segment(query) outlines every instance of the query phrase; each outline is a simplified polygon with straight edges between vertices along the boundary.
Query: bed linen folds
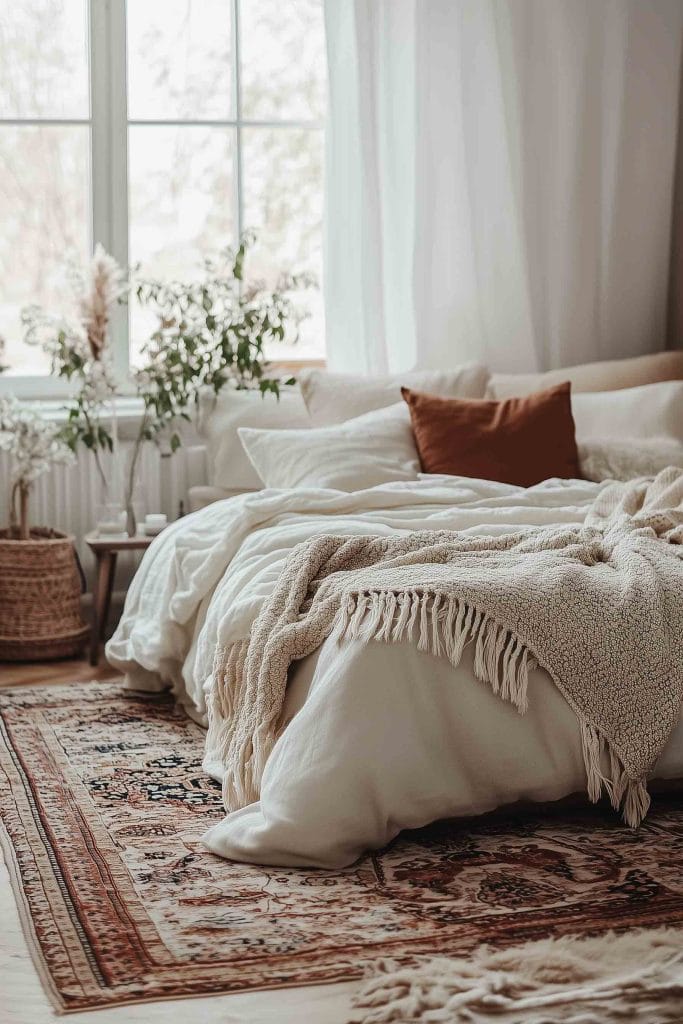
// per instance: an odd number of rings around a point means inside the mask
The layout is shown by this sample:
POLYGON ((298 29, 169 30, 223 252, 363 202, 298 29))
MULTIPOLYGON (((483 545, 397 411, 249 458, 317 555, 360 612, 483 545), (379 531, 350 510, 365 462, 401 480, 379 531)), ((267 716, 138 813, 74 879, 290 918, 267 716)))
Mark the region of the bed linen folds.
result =
POLYGON ((544 667, 576 715, 581 729, 588 795, 595 802, 604 790, 629 825, 636 826, 648 811, 647 778, 678 721, 683 697, 683 471, 669 468, 652 480, 610 485, 598 495, 583 526, 548 526, 493 537, 467 536, 450 531, 422 531, 399 536, 317 536, 293 549, 274 589, 252 625, 249 636, 217 650, 209 696, 209 746, 224 759, 224 801, 229 812, 257 800, 264 767, 277 738, 290 663, 311 653, 332 633, 341 644, 347 637, 362 641, 411 642, 458 665, 465 643, 475 644, 475 675, 522 713, 526 710, 528 672, 537 663, 544 667))

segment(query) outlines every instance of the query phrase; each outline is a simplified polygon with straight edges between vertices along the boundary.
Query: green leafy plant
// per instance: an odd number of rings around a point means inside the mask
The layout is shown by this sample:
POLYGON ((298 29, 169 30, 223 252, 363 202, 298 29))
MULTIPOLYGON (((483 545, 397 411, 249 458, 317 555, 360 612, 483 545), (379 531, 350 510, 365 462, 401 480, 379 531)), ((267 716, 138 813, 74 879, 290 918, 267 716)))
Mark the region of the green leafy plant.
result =
POLYGON ((182 444, 177 427, 180 421, 189 420, 200 391, 208 387, 217 394, 226 386, 242 389, 255 389, 278 396, 282 384, 294 383, 293 377, 286 380, 270 375, 266 349, 272 342, 296 342, 300 323, 304 316, 294 299, 294 293, 316 285, 311 275, 283 273, 273 289, 258 280, 247 281, 245 274, 248 253, 255 241, 254 232, 245 232, 236 248, 224 248, 217 257, 205 260, 200 277, 190 282, 139 279, 133 288, 140 304, 152 310, 156 319, 156 327, 142 350, 142 364, 135 373, 137 393, 143 401, 144 411, 128 472, 127 506, 130 502, 141 447, 147 441, 166 441, 172 453, 182 444))

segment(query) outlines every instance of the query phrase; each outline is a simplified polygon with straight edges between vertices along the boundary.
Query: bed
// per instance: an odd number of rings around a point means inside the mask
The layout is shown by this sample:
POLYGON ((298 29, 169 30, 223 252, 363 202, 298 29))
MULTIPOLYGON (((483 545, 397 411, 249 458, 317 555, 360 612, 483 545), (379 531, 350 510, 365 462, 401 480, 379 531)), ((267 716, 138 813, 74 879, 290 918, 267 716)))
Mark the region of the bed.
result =
MULTIPOLYGON (((278 741, 265 768, 259 801, 230 814, 205 837, 209 848, 225 857, 258 863, 336 867, 353 862, 366 849, 382 846, 404 828, 414 828, 439 818, 478 814, 519 800, 552 801, 585 788, 579 728, 563 698, 542 668, 531 671, 529 709, 523 717, 473 676, 470 652, 455 670, 447 661, 409 645, 345 642, 329 637, 317 652, 293 665, 278 741)), ((206 725, 206 692, 211 687, 214 650, 245 634, 274 585, 291 549, 316 534, 390 534, 437 529, 492 536, 520 527, 580 523, 603 484, 576 480, 549 480, 531 488, 453 477, 425 477, 347 493, 328 489, 266 490, 217 502, 169 527, 151 546, 130 589, 121 621, 106 654, 133 687, 155 689, 169 685, 189 714, 206 725)), ((683 724, 677 725, 656 767, 654 778, 683 778, 683 724)), ((220 781, 223 767, 208 748, 204 769, 220 781)))
MULTIPOLYGON (((404 537, 425 531, 455 531, 463 538, 500 537, 519 531, 581 527, 613 475, 633 476, 683 462, 683 380, 683 353, 668 353, 615 365, 600 364, 597 378, 584 366, 566 372, 578 385, 570 403, 585 479, 549 478, 529 487, 455 475, 423 474, 407 409, 400 400, 399 382, 437 395, 478 399, 516 387, 513 378, 494 378, 478 364, 393 379, 346 379, 316 371, 303 375, 300 387, 269 406, 234 392, 204 422, 212 484, 194 496, 198 510, 168 527, 149 549, 130 588, 121 620, 107 647, 107 657, 133 688, 157 690, 169 687, 191 717, 208 726, 207 702, 217 691, 217 653, 241 644, 271 598, 293 551, 321 537, 404 537), (609 377, 619 380, 618 390, 603 392, 609 377)), ((277 737, 264 766, 256 799, 241 802, 205 836, 206 846, 219 855, 248 862, 333 868, 349 864, 368 849, 382 847, 400 831, 443 818, 477 815, 519 801, 554 801, 586 789, 586 739, 571 708, 545 670, 537 665, 528 672, 526 714, 496 695, 473 666, 474 644, 467 644, 457 664, 408 642, 386 643, 328 635, 305 656, 292 661, 275 730, 277 737)), ((676 703, 669 734, 650 775, 661 780, 683 779, 683 723, 676 703)), ((203 768, 226 785, 225 756, 210 727, 203 768)), ((595 772, 600 779, 607 770, 606 750, 597 750, 595 772)), ((533 391, 534 377, 517 380, 518 391, 533 391)))

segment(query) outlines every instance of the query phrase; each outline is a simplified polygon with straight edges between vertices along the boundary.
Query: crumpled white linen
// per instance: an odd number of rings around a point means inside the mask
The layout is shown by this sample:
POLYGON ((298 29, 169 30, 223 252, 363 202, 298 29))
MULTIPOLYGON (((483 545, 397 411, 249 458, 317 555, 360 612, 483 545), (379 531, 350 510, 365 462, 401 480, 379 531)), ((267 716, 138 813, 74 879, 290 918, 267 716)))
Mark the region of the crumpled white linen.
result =
POLYGON ((378 534, 427 529, 454 529, 476 534, 494 534, 525 525, 580 522, 601 486, 584 481, 551 480, 528 489, 493 482, 457 477, 426 475, 417 481, 404 481, 349 493, 325 489, 265 490, 219 501, 170 525, 148 549, 128 591, 121 620, 106 648, 108 660, 125 674, 131 686, 158 690, 170 684, 175 694, 197 718, 205 715, 203 685, 210 675, 215 642, 227 643, 246 636, 264 598, 269 594, 291 547, 317 533, 378 534))
MULTIPOLYGON (((265 769, 260 802, 228 815, 205 835, 207 847, 222 856, 261 863, 338 867, 353 861, 366 849, 384 845, 403 828, 416 827, 441 817, 477 814, 517 800, 553 800, 584 788, 585 778, 577 721, 543 669, 531 673, 528 712, 523 717, 473 677, 470 655, 454 670, 448 662, 406 645, 338 643, 331 637, 320 650, 292 670, 283 730, 265 769)), ((523 526, 582 522, 601 485, 584 481, 551 480, 528 489, 472 479, 431 476, 350 493, 326 490, 264 491, 219 502, 169 527, 148 550, 129 591, 122 619, 106 651, 111 664, 125 672, 130 686, 157 689, 168 684, 194 717, 205 722, 204 687, 210 685, 214 647, 243 637, 275 583, 291 547, 317 533, 373 534, 428 529, 452 529, 474 534, 498 534, 523 526)), ((683 777, 683 726, 679 725, 658 765, 656 777, 683 777)), ((220 780, 222 768, 207 750, 205 769, 220 780)))
MULTIPOLYGON (((419 827, 442 818, 474 816, 517 801, 550 802, 575 793, 585 794, 585 767, 577 719, 544 669, 530 671, 528 689, 529 707, 524 717, 474 676, 472 644, 467 647, 456 669, 445 659, 417 650, 416 645, 349 642, 338 646, 331 636, 317 653, 304 660, 289 689, 284 721, 289 723, 276 743, 264 770, 259 801, 227 815, 204 836, 204 844, 214 853, 235 860, 259 863, 336 868, 352 863, 366 850, 384 847, 403 829, 419 827)), ((683 720, 669 739, 653 776, 659 779, 683 778, 683 720)), ((207 751, 204 768, 221 783, 224 766, 207 751)))

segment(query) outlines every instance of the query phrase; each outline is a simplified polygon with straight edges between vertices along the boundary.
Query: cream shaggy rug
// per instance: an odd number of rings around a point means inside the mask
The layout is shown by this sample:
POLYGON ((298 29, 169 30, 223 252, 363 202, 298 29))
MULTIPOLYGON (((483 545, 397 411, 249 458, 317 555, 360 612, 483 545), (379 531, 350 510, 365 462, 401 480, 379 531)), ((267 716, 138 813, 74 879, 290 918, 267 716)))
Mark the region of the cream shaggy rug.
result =
POLYGON ((378 973, 368 981, 354 1000, 353 1024, 388 1024, 392 1022, 430 1024, 472 1024, 495 1021, 506 1024, 607 1024, 636 1020, 645 1024, 679 1024, 683 1019, 683 931, 671 929, 634 930, 621 935, 607 933, 595 938, 564 937, 534 942, 500 951, 483 946, 469 958, 430 957, 405 968, 386 960, 380 964, 378 973))

